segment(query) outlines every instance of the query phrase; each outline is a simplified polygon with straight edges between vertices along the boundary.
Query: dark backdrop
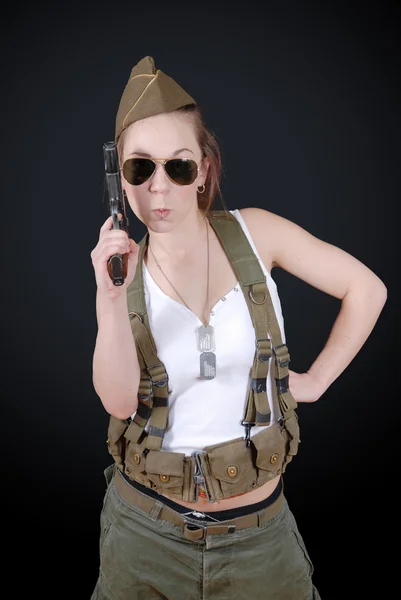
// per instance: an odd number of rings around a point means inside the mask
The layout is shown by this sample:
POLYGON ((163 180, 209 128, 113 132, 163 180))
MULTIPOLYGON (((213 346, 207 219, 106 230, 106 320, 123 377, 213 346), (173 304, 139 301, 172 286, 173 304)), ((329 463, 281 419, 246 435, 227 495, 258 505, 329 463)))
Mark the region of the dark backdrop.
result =
MULTIPOLYGON (((203 106, 207 122, 220 141, 224 165, 223 194, 228 209, 257 205, 293 220, 317 236, 348 251, 369 266, 388 286, 388 301, 371 336, 350 366, 316 404, 298 406, 303 440, 298 457, 286 471, 286 493, 315 565, 315 580, 323 599, 386 597, 395 580, 389 543, 397 536, 399 503, 393 489, 399 475, 398 450, 399 390, 396 359, 400 329, 398 306, 399 249, 398 204, 400 193, 400 13, 396 3, 270 3, 212 4, 166 1, 162 3, 56 3, 8 6, 3 10, 1 66, 3 134, 1 147, 2 221, 2 452, 3 546, 9 558, 2 579, 13 587, 8 597, 24 598, 23 587, 44 598, 89 599, 98 570, 98 524, 105 485, 102 471, 110 462, 105 443, 108 418, 92 386, 91 364, 96 335, 95 284, 90 255, 107 214, 103 198, 103 142, 112 138, 118 102, 132 67, 144 55, 154 56, 157 66, 178 81, 203 106)), ((272 273, 279 287, 294 371, 305 371, 323 347, 339 308, 339 302, 277 268, 272 273)), ((138 241, 145 231, 130 212, 132 237, 138 241)))

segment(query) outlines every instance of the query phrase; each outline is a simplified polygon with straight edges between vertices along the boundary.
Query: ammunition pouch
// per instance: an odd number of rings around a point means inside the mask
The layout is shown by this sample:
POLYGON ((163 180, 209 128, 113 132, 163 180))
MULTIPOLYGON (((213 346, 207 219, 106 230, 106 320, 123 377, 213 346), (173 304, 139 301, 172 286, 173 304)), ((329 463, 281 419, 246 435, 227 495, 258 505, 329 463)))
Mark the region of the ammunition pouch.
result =
MULTIPOLYGON (((297 452, 300 439, 298 421, 295 411, 289 411, 284 418, 252 436, 249 448, 242 437, 219 444, 206 447, 198 453, 205 486, 211 501, 217 501, 248 492, 260 486, 284 472, 287 465, 297 452)), ((178 501, 196 502, 197 498, 197 483, 194 475, 197 469, 195 457, 179 453, 145 449, 144 444, 133 443, 123 435, 128 426, 125 421, 119 421, 120 427, 115 423, 109 427, 109 451, 119 468, 131 479, 147 487, 178 501)))
POLYGON ((184 477, 185 455, 180 453, 151 450, 146 453, 144 453, 140 445, 127 441, 126 458, 123 472, 130 478, 145 486, 167 495, 174 497, 182 497, 184 482, 184 477))

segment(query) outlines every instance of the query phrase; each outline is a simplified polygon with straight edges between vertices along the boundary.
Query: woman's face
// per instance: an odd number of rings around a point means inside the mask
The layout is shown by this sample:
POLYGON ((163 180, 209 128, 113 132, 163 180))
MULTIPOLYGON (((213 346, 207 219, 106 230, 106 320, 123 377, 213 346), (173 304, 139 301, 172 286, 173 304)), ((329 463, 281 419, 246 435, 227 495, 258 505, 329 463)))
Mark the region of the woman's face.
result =
POLYGON ((198 208, 197 199, 197 187, 203 185, 206 179, 208 161, 205 158, 201 166, 201 151, 197 141, 191 117, 174 113, 163 113, 133 123, 125 132, 124 137, 121 161, 121 168, 127 159, 132 157, 147 158, 186 158, 194 160, 199 167, 198 176, 191 185, 177 185, 169 179, 161 163, 157 163, 154 173, 148 180, 140 185, 130 185, 122 173, 122 186, 125 190, 131 208, 137 217, 150 229, 158 232, 169 231, 178 223, 184 220, 191 211, 196 212, 198 208), (166 209, 168 213, 158 213, 154 211, 166 209))

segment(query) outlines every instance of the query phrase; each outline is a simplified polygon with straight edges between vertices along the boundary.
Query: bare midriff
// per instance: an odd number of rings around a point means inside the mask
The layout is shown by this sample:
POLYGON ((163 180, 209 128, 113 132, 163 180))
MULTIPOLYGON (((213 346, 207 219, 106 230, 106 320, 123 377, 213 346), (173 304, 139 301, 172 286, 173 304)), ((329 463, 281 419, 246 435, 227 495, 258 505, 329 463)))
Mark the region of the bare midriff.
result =
POLYGON ((260 502, 270 496, 278 485, 280 479, 280 475, 275 478, 267 482, 261 486, 248 492, 215 502, 209 502, 206 497, 199 496, 198 502, 185 502, 164 494, 165 496, 178 503, 193 510, 201 512, 212 512, 226 510, 240 507, 260 502))

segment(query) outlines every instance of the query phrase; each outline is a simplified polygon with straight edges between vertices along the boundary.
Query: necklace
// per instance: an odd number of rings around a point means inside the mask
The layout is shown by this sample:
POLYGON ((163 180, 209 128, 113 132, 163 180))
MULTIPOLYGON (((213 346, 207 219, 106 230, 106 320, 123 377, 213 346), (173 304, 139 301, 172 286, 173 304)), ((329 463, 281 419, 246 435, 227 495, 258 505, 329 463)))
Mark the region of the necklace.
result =
MULTIPOLYGON (((209 240, 209 230, 207 221, 205 217, 207 232, 207 288, 205 309, 208 319, 200 326, 196 328, 197 349, 201 352, 200 359, 200 379, 213 379, 216 375, 216 357, 214 353, 215 347, 215 342, 214 329, 210 324, 209 295, 209 269, 210 263, 209 240)), ((149 243, 149 248, 157 266, 165 278, 186 307, 191 310, 185 301, 168 278, 158 262, 149 243)))

